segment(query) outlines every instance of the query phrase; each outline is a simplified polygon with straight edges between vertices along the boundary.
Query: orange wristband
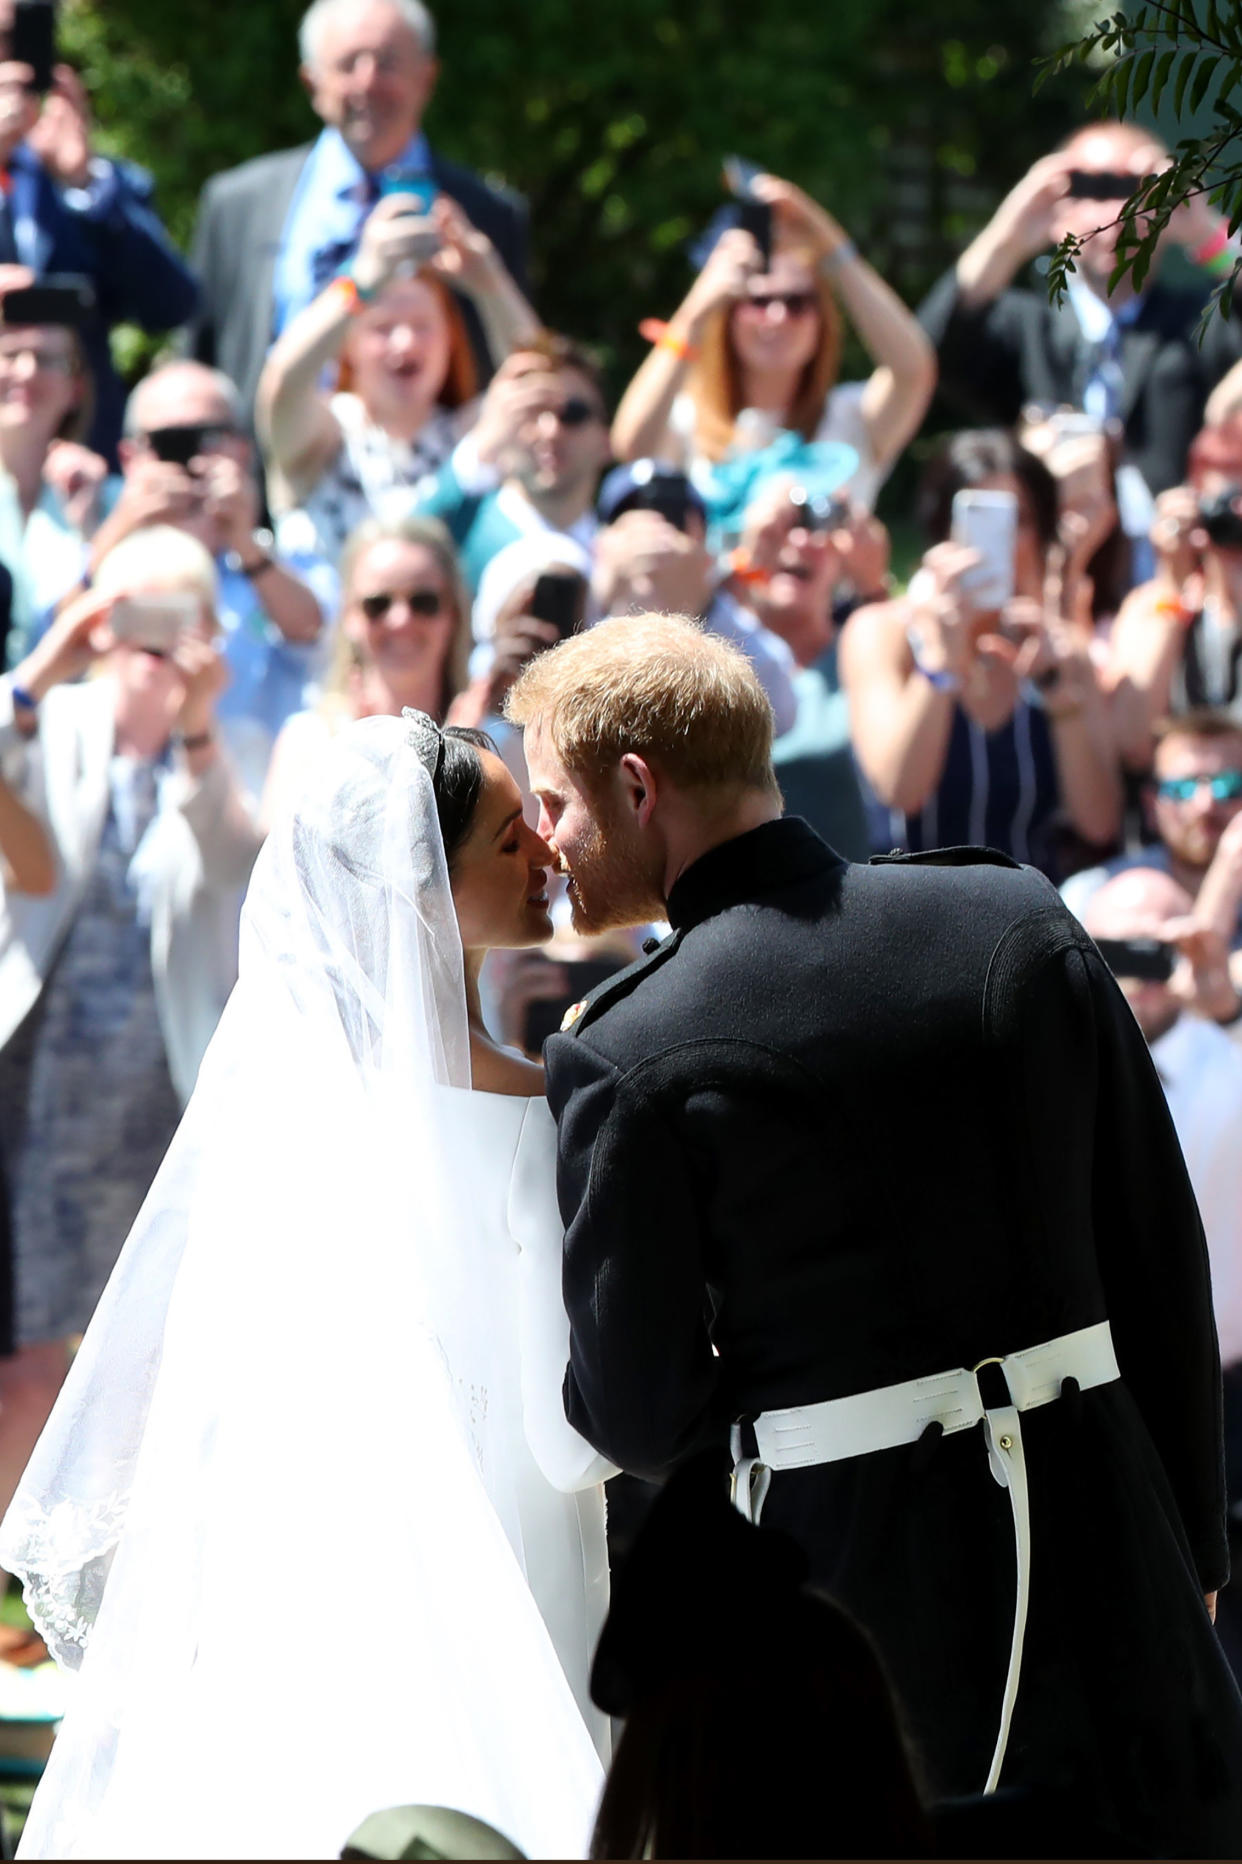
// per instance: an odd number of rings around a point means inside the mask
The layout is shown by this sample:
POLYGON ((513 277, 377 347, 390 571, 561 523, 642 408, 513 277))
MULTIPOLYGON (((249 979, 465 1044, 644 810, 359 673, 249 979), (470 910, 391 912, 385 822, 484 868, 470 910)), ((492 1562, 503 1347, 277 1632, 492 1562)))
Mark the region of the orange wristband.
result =
POLYGON ((354 279, 347 274, 338 274, 328 285, 327 290, 335 294, 343 303, 350 315, 356 314, 364 307, 364 299, 354 279))
POLYGON ((769 581, 769 571, 755 566, 748 550, 739 546, 730 552, 726 560, 726 565, 729 575, 743 583, 763 583, 769 581))
POLYGON ((1194 617, 1180 597, 1167 595, 1155 597, 1151 605, 1151 613, 1155 616, 1175 620, 1185 627, 1194 617))
POLYGON ((676 335, 669 324, 661 320, 652 318, 643 320, 638 327, 640 334, 657 348, 665 349, 684 361, 694 361, 699 353, 697 348, 676 335))

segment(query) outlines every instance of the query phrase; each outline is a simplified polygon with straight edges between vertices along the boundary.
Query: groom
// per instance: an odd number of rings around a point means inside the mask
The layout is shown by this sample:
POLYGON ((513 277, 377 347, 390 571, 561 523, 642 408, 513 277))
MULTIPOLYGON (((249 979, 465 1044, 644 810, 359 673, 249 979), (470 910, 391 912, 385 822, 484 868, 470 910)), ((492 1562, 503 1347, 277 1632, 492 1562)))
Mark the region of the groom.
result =
MULTIPOLYGON (((569 1419, 615 1463, 650 1477, 706 1445, 730 1450, 739 1507, 792 1533, 810 1553, 814 1577, 853 1610, 883 1651, 935 1797, 1022 1785, 1072 1787, 1130 1844, 1156 1855, 1237 1855, 1242 1847, 1242 1706, 1208 1616, 1226 1572, 1218 1360, 1202 1231, 1161 1089, 1133 1019, 1091 943, 1040 875, 980 848, 849 865, 782 808, 770 761, 771 712, 746 660, 687 621, 649 616, 608 620, 532 662, 511 694, 545 835, 559 856, 581 931, 667 919, 672 934, 573 1011, 546 1049, 549 1100, 558 1118, 571 1357, 564 1390, 569 1419)), ((741 1598, 721 1642, 766 1634, 741 1598)))

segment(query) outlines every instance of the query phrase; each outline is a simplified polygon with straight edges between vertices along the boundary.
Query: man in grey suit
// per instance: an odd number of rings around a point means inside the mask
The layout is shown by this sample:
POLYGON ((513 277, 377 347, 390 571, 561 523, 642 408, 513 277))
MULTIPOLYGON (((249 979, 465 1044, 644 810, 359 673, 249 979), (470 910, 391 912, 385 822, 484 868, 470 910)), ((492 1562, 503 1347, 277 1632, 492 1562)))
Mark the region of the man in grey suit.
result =
MULTIPOLYGON (((189 354, 224 371, 238 387, 249 412, 265 356, 275 336, 353 256, 363 221, 382 190, 397 183, 425 196, 440 190, 456 200, 472 223, 490 238, 519 285, 525 290, 526 210, 519 196, 499 194, 466 169, 447 162, 430 148, 420 124, 438 77, 433 21, 419 0, 314 0, 302 21, 299 37, 302 80, 325 127, 315 143, 262 156, 210 179, 202 196, 192 258, 203 287, 202 310, 189 335, 189 354)), ((485 377, 492 366, 473 307, 463 299, 463 312, 485 377)))

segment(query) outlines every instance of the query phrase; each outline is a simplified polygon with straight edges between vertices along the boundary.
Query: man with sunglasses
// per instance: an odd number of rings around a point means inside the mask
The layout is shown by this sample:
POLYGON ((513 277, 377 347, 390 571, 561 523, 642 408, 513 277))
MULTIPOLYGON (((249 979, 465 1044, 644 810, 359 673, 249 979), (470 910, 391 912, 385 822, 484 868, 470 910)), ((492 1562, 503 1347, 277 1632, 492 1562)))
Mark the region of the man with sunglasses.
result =
POLYGON ((105 485, 102 502, 106 514, 91 543, 87 581, 117 542, 134 530, 163 523, 190 532, 212 552, 220 582, 217 608, 231 680, 217 707, 239 773, 252 795, 261 788, 274 738, 287 717, 302 708, 308 683, 319 672, 323 619, 335 612, 338 590, 335 572, 312 553, 275 553, 270 533, 258 529, 260 509, 251 442, 244 429, 239 398, 227 377, 198 363, 179 360, 155 371, 136 386, 127 404, 120 453, 122 474, 105 485))
POLYGON ((1202 282, 1187 288, 1154 276, 1137 295, 1129 276, 1112 287, 1119 213, 1142 179, 1168 164, 1167 150, 1137 125, 1111 122, 1086 126, 1054 153, 1038 160, 1005 198, 991 220, 922 304, 918 316, 937 347, 942 393, 966 418, 984 425, 1014 425, 1028 401, 1074 408, 1124 428, 1124 451, 1119 493, 1125 530, 1138 541, 1149 527, 1151 496, 1182 480, 1189 444, 1201 425, 1208 393, 1242 354, 1242 324, 1234 317, 1213 316, 1201 347, 1196 334, 1200 312, 1215 281, 1210 270, 1223 248, 1224 223, 1202 196, 1184 205, 1171 220, 1165 243, 1183 246, 1191 262, 1203 266, 1202 282), (1071 232, 1084 242, 1064 303, 1052 305, 1042 279, 1027 287, 1015 282, 1031 261, 1071 232))
POLYGON ((608 420, 598 368, 587 351, 567 337, 547 333, 502 363, 484 397, 478 421, 427 489, 415 497, 414 511, 441 519, 453 535, 469 585, 476 590, 483 571, 498 551, 518 538, 542 531, 566 535, 590 552, 598 529, 594 503, 599 476, 609 456, 608 420))
MULTIPOLYGON (((1119 855, 1110 862, 1072 876, 1061 889, 1067 906, 1086 924, 1095 894, 1116 875, 1135 867, 1165 872, 1193 902, 1194 919, 1230 951, 1232 981, 1242 990, 1242 726, 1227 714, 1203 709, 1165 722, 1158 728, 1152 773, 1144 799, 1154 838, 1149 844, 1119 855)), ((1219 993, 1210 1011, 1216 1021, 1235 1026, 1242 1036, 1242 999, 1233 985, 1219 993)))

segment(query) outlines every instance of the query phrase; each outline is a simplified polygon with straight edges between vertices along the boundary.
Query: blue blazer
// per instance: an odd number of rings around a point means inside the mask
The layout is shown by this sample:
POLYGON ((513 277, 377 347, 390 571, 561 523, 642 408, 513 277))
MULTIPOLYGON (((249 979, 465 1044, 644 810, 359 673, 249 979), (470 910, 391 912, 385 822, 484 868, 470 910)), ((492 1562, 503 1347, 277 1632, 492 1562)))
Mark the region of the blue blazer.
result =
POLYGON ((176 250, 152 206, 153 182, 144 170, 125 162, 110 162, 110 172, 93 183, 87 205, 73 205, 31 150, 19 145, 11 159, 12 191, 10 200, 19 259, 40 275, 74 273, 90 277, 97 295, 96 314, 82 334, 95 382, 96 410, 89 442, 114 465, 126 390, 111 361, 108 333, 115 324, 132 321, 151 334, 170 330, 189 320, 198 309, 199 290, 188 264, 176 250))

